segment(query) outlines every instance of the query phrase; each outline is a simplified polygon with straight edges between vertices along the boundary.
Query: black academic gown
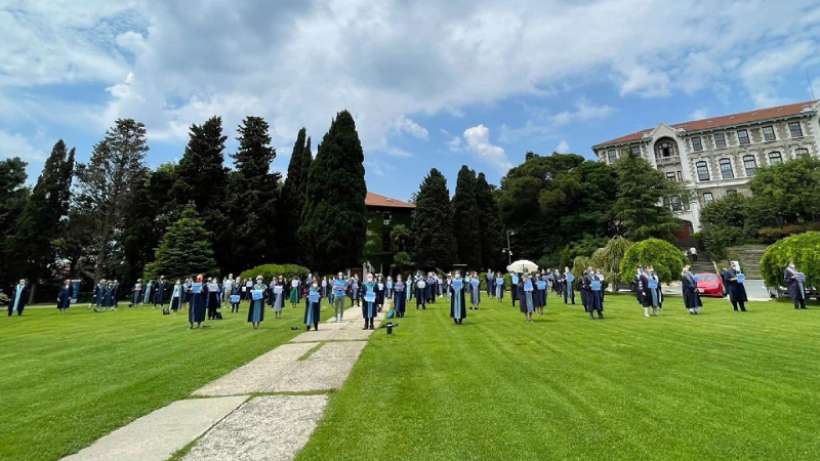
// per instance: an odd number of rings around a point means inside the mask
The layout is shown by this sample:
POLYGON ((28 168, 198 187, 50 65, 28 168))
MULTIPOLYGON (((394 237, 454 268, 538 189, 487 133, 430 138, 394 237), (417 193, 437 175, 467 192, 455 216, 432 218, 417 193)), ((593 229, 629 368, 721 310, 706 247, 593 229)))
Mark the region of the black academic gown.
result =
POLYGON ((157 283, 155 287, 154 300, 154 305, 158 305, 163 306, 166 304, 168 297, 168 285, 166 281, 162 281, 157 283))
POLYGON ((462 323, 467 315, 467 310, 465 304, 465 295, 464 285, 462 285, 461 289, 457 290, 451 285, 449 290, 451 295, 450 304, 450 317, 454 319, 458 323, 462 323), (460 305, 456 311, 456 307, 457 299, 460 305), (458 320, 455 319, 458 315, 458 320))
POLYGON ((583 274, 581 281, 581 285, 580 289, 581 301, 585 311, 588 312, 590 311, 590 296, 591 298, 590 290, 590 286, 591 278, 588 274, 583 274))
POLYGON ((310 288, 306 297, 306 304, 303 322, 305 325, 310 326, 318 327, 320 316, 320 309, 322 296, 320 287, 316 291, 319 297, 316 302, 310 302, 310 288), (312 318, 310 322, 308 321, 309 313, 312 318))
POLYGON ((644 273, 638 278, 639 282, 639 287, 640 293, 639 298, 643 307, 648 308, 652 308, 652 299, 649 286, 649 278, 644 273))
POLYGON ((206 302, 208 294, 208 285, 203 283, 202 289, 200 293, 194 293, 190 290, 189 305, 189 311, 188 315, 189 319, 189 323, 200 323, 205 320, 206 302))
POLYGON ((681 281, 682 283, 682 291, 685 307, 688 309, 702 307, 702 303, 697 288, 697 282, 691 274, 684 274, 681 281))
MULTIPOLYGON (((21 294, 19 298, 19 301, 16 307, 17 308, 16 313, 21 316, 25 307, 28 296, 28 285, 24 285, 21 290, 21 294)), ((15 306, 14 305, 15 299, 20 285, 15 285, 11 292, 9 298, 8 313, 9 317, 13 315, 15 306)))
POLYGON ((744 303, 748 301, 747 295, 744 284, 739 282, 737 279, 739 272, 733 269, 729 269, 727 272, 727 290, 729 294, 731 302, 736 303, 740 302, 744 303))
POLYGON ((395 310, 398 317, 404 317, 405 312, 406 308, 406 285, 402 282, 396 282, 393 289, 394 305, 395 310))
POLYGON ((793 302, 798 303, 805 300, 805 291, 803 286, 802 288, 798 277, 797 272, 790 269, 786 269, 784 276, 784 282, 788 289, 788 294, 793 302))
POLYGON ((62 287, 58 295, 57 304, 57 308, 60 310, 66 309, 70 307, 70 288, 62 287))

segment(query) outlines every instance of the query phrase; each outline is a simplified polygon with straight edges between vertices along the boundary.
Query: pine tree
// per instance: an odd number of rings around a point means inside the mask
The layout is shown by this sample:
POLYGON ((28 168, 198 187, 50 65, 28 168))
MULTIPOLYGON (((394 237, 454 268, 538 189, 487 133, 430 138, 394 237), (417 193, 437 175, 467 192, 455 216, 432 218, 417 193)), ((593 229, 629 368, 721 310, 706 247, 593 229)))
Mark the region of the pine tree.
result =
POLYGON ((306 138, 306 130, 303 128, 299 130, 289 163, 287 175, 280 198, 280 215, 283 219, 283 224, 280 228, 280 234, 279 243, 283 258, 290 262, 300 263, 304 262, 304 250, 299 243, 297 236, 297 231, 302 219, 306 197, 308 176, 312 157, 310 150, 310 138, 306 138))
POLYGON ((270 173, 270 165, 276 155, 275 149, 270 146, 271 139, 268 133, 269 126, 265 120, 260 117, 247 116, 239 128, 239 149, 233 156, 235 163, 235 172, 230 176, 229 183, 230 196, 231 248, 228 269, 237 272, 275 259, 277 255, 275 238, 277 222, 277 190, 280 177, 279 173, 270 173))
POLYGON ((478 204, 479 214, 479 223, 482 257, 482 268, 488 269, 490 268, 494 269, 503 265, 503 255, 501 251, 505 246, 503 230, 498 203, 493 188, 486 180, 484 173, 479 173, 476 182, 476 196, 478 204))
POLYGON ((35 284, 41 281, 50 282, 57 252, 54 241, 61 236, 65 228, 64 218, 68 215, 71 182, 73 175, 75 150, 67 151, 65 143, 60 139, 54 146, 48 158, 26 205, 19 217, 15 229, 14 247, 15 261, 21 272, 35 284))
POLYGON ((154 261, 145 267, 145 278, 156 278, 163 275, 171 279, 184 277, 199 273, 213 273, 217 272, 217 267, 210 241, 210 233, 204 228, 204 223, 198 216, 192 203, 184 208, 178 220, 168 228, 156 252, 154 261))
POLYGON ((415 235, 416 263, 421 268, 435 268, 446 269, 452 265, 454 256, 454 241, 451 209, 448 205, 450 201, 445 177, 434 167, 423 181, 416 196, 416 207, 413 225, 415 235))
POLYGON ((132 119, 118 119, 106 133, 105 138, 95 146, 89 163, 78 165, 77 176, 79 184, 78 193, 75 197, 74 204, 78 211, 93 217, 95 226, 92 230, 94 243, 92 248, 94 265, 94 279, 99 279, 105 276, 120 275, 123 261, 122 235, 125 230, 125 217, 129 208, 133 205, 133 191, 145 174, 143 159, 149 149, 145 139, 146 132, 143 124, 132 119))
POLYGON ((480 269, 482 261, 482 252, 479 217, 479 208, 476 193, 476 176, 474 171, 463 164, 458 174, 455 193, 452 200, 453 228, 456 239, 457 258, 459 263, 466 264, 469 269, 480 269))
POLYGON ((0 161, 0 228, 5 231, 0 232, 0 287, 5 287, 12 284, 15 278, 19 278, 19 266, 15 264, 14 257, 12 253, 13 247, 14 234, 5 230, 13 228, 20 216, 25 206, 30 191, 25 187, 26 175, 26 163, 17 157, 0 161))
POLYGON ((617 197, 613 206, 613 215, 620 234, 633 241, 637 241, 652 237, 658 237, 668 239, 672 239, 672 232, 680 226, 670 209, 662 204, 663 200, 672 195, 680 193, 679 189, 646 161, 638 156, 627 154, 615 163, 615 169, 618 179, 618 186, 617 197))
POLYGON ((226 137, 223 133, 221 118, 214 116, 201 125, 193 124, 189 131, 189 140, 182 158, 176 169, 176 179, 173 186, 172 195, 180 208, 192 201, 207 227, 213 232, 215 256, 219 264, 227 266, 229 261, 231 230, 226 214, 228 195, 227 190, 228 172, 224 165, 224 153, 226 137))
POLYGON ((298 231, 298 236, 308 254, 311 267, 322 272, 331 272, 339 269, 358 266, 361 261, 366 235, 367 220, 365 204, 366 189, 363 152, 353 118, 349 112, 344 111, 337 114, 319 146, 316 158, 312 162, 309 169, 306 198, 302 223, 298 231))

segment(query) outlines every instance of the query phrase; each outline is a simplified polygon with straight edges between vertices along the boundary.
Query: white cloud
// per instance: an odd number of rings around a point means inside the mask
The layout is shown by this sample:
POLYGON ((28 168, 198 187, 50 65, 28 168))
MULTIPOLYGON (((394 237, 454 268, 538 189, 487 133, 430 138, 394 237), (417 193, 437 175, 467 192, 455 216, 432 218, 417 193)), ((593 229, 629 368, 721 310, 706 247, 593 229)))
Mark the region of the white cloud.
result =
POLYGON ((428 130, 413 120, 401 114, 396 120, 394 124, 394 128, 396 131, 409 134, 419 139, 426 140, 428 139, 429 134, 428 130))
POLYGON ((35 147, 30 144, 27 138, 19 134, 8 132, 0 129, 0 158, 6 158, 19 157, 28 163, 40 163, 44 161, 46 157, 46 153, 42 150, 35 147))
POLYGON ((512 166, 507 157, 504 149, 498 146, 491 144, 489 138, 490 134, 488 128, 482 124, 468 128, 464 131, 463 136, 465 142, 468 149, 479 156, 479 158, 496 167, 501 171, 507 171, 512 166))
POLYGON ((567 141, 563 139, 562 139, 558 145, 554 148, 554 152, 561 153, 567 153, 571 152, 570 147, 567 141))
POLYGON ((570 111, 565 111, 555 114, 550 117, 550 121, 554 124, 560 126, 580 122, 584 122, 608 117, 615 110, 607 105, 596 105, 589 102, 586 98, 581 98, 575 105, 575 109, 570 111))
POLYGON ((708 113, 707 109, 703 108, 696 108, 690 115, 690 119, 693 120, 698 120, 707 118, 709 116, 708 113))
POLYGON ((638 64, 632 64, 634 65, 624 66, 620 69, 621 76, 620 83, 620 93, 622 97, 634 93, 644 97, 655 97, 666 96, 670 94, 670 77, 666 72, 638 64))
POLYGON ((461 150, 462 143, 462 139, 459 137, 452 137, 447 143, 449 150, 456 152, 461 150))
POLYGON ((775 84, 784 78, 785 74, 793 73, 799 68, 801 63, 815 53, 817 49, 816 45, 810 41, 801 41, 788 45, 775 47, 760 53, 748 60, 741 66, 740 74, 744 83, 754 102, 760 107, 782 103, 782 99, 778 97, 775 84))

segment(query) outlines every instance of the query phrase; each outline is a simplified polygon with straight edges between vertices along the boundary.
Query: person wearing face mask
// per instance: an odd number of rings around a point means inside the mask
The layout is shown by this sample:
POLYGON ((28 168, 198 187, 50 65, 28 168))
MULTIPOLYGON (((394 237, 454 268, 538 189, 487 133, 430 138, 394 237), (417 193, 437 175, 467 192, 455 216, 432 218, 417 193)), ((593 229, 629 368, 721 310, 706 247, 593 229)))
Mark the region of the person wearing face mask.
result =
POLYGON ((208 291, 207 287, 204 282, 204 274, 199 274, 189 288, 190 295, 189 300, 189 322, 190 328, 194 328, 195 323, 197 328, 201 327, 205 318, 206 302, 208 291))
POLYGON ((426 310, 426 282, 422 276, 418 275, 416 278, 415 288, 416 304, 416 310, 426 310))
POLYGON ((274 313, 276 319, 281 318, 284 306, 284 298, 285 282, 283 276, 279 275, 272 284, 274 286, 271 288, 273 303, 272 301, 272 306, 274 313))
POLYGON ((396 281, 393 285, 394 307, 398 318, 403 318, 406 310, 406 294, 405 292, 406 288, 401 275, 399 274, 396 279, 396 281))
POLYGON ((333 282, 333 303, 335 314, 335 321, 340 323, 343 319, 344 306, 347 287, 347 283, 343 276, 342 272, 339 272, 333 282))
POLYGON ((178 311, 181 306, 182 300, 183 286, 180 279, 177 279, 172 290, 170 305, 170 309, 175 313, 178 311))
POLYGON ((321 287, 317 278, 315 276, 308 287, 306 302, 307 301, 305 310, 304 321, 307 331, 310 331, 312 325, 317 332, 320 316, 320 308, 322 296, 321 293, 321 287))
POLYGON ((376 286, 376 301, 377 311, 380 312, 382 311, 385 300, 385 286, 383 278, 381 275, 378 275, 376 286))
POLYGON ((256 283, 251 287, 250 296, 251 299, 249 308, 247 321, 252 324, 254 329, 258 329, 261 323, 264 319, 265 301, 265 293, 267 288, 261 275, 256 276, 256 283))
POLYGON ((686 265, 683 269, 681 276, 682 286, 682 292, 685 306, 690 315, 696 315, 700 313, 702 308, 702 303, 699 294, 696 279, 690 270, 690 266, 686 265))
POLYGON ((745 304, 748 300, 745 288, 745 276, 737 265, 733 264, 726 272, 727 288, 733 311, 747 312, 745 304))
POLYGON ((455 324, 462 324, 467 314, 465 304, 465 285, 459 272, 456 272, 455 277, 452 282, 450 289, 450 315, 455 324))
POLYGON ((788 288, 788 294, 793 303, 795 309, 806 309, 805 276, 802 272, 797 271, 794 263, 790 262, 784 272, 784 282, 788 288))
POLYGON ((298 303, 300 298, 299 295, 299 282, 298 277, 294 276, 291 281, 289 299, 291 307, 295 308, 298 303))
POLYGON ((480 280, 479 276, 477 272, 473 272, 469 282, 470 293, 471 309, 478 310, 480 305, 480 280))
POLYGON ((368 274, 363 288, 364 294, 364 302, 362 305, 362 313, 364 321, 364 329, 374 329, 374 320, 377 314, 376 299, 376 284, 372 274, 368 274))

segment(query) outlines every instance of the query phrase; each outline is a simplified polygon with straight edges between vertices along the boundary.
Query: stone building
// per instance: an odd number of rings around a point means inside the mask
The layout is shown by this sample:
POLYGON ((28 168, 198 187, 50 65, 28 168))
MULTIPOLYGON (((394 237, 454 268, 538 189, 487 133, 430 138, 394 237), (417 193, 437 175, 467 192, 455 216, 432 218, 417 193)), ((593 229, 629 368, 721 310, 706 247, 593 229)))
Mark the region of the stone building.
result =
POLYGON ((365 199, 368 219, 368 240, 376 244, 376 248, 366 249, 367 258, 374 271, 385 274, 390 272, 392 266, 395 253, 402 250, 391 239, 391 232, 395 225, 403 225, 409 229, 412 224, 412 220, 415 209, 415 204, 391 198, 370 192, 368 192, 365 199))
POLYGON ((693 193, 692 203, 684 203, 673 198, 668 205, 681 219, 690 223, 692 232, 700 229, 699 216, 701 207, 712 201, 731 194, 750 194, 749 183, 758 168, 783 162, 805 155, 818 156, 820 152, 820 119, 818 113, 820 102, 816 100, 670 125, 663 123, 652 129, 646 129, 595 145, 593 149, 599 160, 610 164, 626 153, 640 155, 671 180, 683 182, 693 193))

